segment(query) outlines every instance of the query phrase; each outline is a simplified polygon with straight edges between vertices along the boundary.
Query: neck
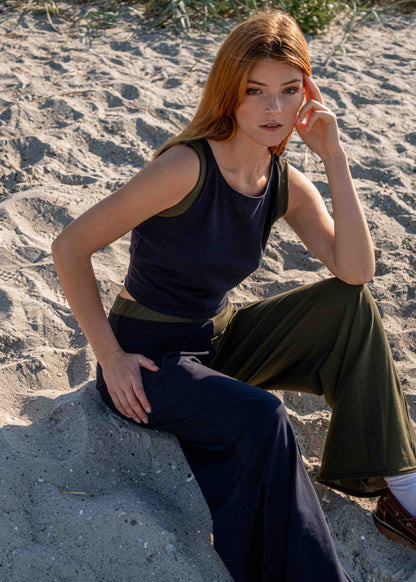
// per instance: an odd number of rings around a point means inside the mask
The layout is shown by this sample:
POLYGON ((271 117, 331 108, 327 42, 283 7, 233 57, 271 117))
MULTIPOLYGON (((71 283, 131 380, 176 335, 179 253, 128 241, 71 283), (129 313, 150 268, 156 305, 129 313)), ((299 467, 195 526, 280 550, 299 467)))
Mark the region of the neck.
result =
POLYGON ((244 193, 253 194, 259 193, 264 187, 267 182, 270 172, 270 164, 271 154, 267 147, 256 144, 248 144, 237 137, 229 142, 208 140, 220 169, 227 181, 236 189, 244 193))

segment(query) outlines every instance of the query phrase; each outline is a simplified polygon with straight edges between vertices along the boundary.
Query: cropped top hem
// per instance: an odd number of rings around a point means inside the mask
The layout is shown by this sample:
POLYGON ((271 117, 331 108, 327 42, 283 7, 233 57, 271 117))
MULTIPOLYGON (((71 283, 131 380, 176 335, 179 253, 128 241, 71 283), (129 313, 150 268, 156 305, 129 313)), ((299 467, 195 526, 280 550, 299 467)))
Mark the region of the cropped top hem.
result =
MULTIPOLYGON (((184 321, 199 321, 209 319, 217 315, 222 312, 230 301, 227 294, 223 297, 221 302, 214 308, 210 309, 194 309, 187 307, 188 312, 186 316, 183 315, 183 309, 179 306, 176 308, 170 305, 166 310, 162 305, 153 304, 146 299, 138 298, 136 293, 134 295, 134 290, 130 290, 129 285, 125 282, 124 286, 128 293, 133 297, 134 301, 126 299, 126 301, 130 301, 138 306, 140 310, 134 313, 151 314, 160 314, 164 317, 171 317, 173 321, 179 320, 184 321)), ((139 319, 143 319, 143 317, 134 317, 139 319)), ((155 319, 151 319, 150 320, 155 321, 155 319)))
POLYGON ((208 319, 212 321, 214 325, 214 329, 215 333, 221 333, 229 321, 233 314, 235 309, 228 297, 225 307, 219 313, 207 318, 187 318, 174 316, 150 309, 141 304, 136 301, 122 297, 118 294, 110 311, 114 314, 132 319, 162 323, 193 323, 199 321, 205 321, 208 319))

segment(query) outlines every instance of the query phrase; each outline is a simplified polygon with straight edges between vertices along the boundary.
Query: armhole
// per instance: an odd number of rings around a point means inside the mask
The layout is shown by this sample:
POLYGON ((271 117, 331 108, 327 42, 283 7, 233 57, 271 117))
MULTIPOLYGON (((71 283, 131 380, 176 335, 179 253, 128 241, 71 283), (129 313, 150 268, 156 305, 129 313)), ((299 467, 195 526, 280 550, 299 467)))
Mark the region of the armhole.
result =
POLYGON ((185 213, 196 200, 200 193, 206 177, 206 161, 202 143, 198 140, 187 142, 184 144, 192 148, 197 153, 200 163, 200 170, 198 180, 194 188, 178 203, 156 215, 160 217, 175 217, 185 213))
POLYGON ((288 168, 289 164, 285 158, 279 157, 278 161, 279 171, 279 185, 277 197, 278 197, 278 205, 277 212, 275 220, 277 220, 283 216, 287 211, 288 206, 289 190, 289 183, 288 168))

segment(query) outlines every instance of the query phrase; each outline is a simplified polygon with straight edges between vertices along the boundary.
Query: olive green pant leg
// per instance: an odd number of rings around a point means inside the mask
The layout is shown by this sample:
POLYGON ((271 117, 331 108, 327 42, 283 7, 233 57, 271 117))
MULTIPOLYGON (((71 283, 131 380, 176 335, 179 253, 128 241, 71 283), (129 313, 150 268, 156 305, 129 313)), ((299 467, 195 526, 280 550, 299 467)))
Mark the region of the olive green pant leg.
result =
POLYGON ((243 381, 269 389, 293 390, 322 395, 333 410, 318 480, 332 487, 358 495, 373 495, 385 488, 384 476, 416 471, 416 435, 394 365, 386 336, 378 310, 367 287, 347 285, 336 278, 310 285, 237 309, 224 333, 216 345, 217 353, 211 364, 215 369, 243 381))

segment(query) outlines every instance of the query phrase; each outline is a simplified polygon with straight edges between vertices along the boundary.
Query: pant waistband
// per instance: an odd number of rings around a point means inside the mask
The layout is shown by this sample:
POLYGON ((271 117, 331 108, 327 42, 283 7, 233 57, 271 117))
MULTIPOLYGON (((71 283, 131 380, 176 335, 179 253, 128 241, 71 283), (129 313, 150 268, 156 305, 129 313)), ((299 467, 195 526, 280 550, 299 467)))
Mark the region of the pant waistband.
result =
MULTIPOLYGON (((111 310, 115 314, 134 319, 138 319, 148 321, 170 323, 194 323, 198 321, 207 321, 205 320, 179 317, 163 313, 149 308, 141 304, 134 300, 128 299, 117 295, 111 310)), ((225 328, 236 309, 228 298, 227 304, 222 311, 208 320, 213 322, 215 335, 220 334, 225 328)))

